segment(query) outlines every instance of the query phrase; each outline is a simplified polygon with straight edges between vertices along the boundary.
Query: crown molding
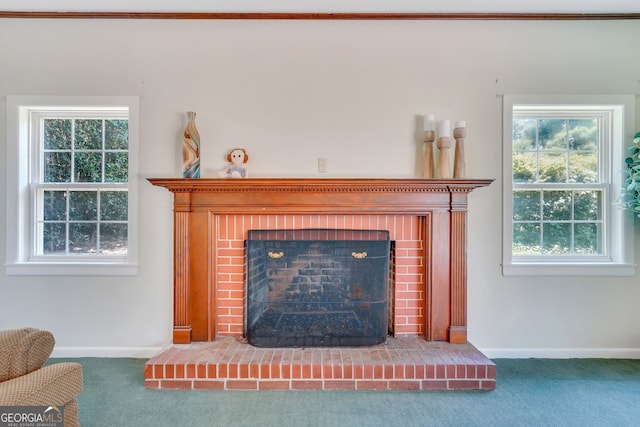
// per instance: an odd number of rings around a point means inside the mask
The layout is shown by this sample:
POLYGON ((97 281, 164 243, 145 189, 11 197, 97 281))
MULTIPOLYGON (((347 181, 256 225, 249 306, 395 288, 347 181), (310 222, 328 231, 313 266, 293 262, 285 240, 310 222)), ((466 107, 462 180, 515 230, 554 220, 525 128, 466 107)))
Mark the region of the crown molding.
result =
POLYGON ((39 19, 139 19, 162 20, 635 20, 640 19, 640 13, 289 13, 285 12, 275 13, 229 12, 213 13, 191 12, 93 12, 21 11, 0 11, 0 18, 39 19))

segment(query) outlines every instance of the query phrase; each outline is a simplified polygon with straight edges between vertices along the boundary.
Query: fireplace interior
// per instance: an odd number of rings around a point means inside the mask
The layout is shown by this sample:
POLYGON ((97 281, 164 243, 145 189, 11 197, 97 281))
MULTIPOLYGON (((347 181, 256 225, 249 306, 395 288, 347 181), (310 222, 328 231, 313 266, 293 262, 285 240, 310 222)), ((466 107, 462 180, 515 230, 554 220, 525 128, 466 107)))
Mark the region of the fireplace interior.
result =
POLYGON ((249 343, 256 347, 311 347, 370 346, 385 342, 388 330, 389 308, 389 275, 390 241, 388 230, 349 230, 305 229, 301 230, 249 230, 246 243, 247 265, 247 301, 245 333, 249 343))

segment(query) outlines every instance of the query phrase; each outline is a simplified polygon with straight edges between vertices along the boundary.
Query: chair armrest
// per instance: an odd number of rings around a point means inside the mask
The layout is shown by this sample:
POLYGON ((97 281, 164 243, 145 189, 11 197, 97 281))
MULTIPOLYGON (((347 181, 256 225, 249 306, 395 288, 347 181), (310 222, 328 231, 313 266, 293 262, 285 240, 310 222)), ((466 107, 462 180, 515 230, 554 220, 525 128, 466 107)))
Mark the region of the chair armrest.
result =
POLYGON ((42 367, 49 357, 55 345, 55 340, 51 332, 34 328, 20 328, 22 329, 0 330, 0 382, 19 377, 42 367))
POLYGON ((0 406, 24 406, 33 405, 62 406, 75 399, 83 388, 82 364, 74 362, 64 362, 51 364, 25 375, 0 383, 0 406))

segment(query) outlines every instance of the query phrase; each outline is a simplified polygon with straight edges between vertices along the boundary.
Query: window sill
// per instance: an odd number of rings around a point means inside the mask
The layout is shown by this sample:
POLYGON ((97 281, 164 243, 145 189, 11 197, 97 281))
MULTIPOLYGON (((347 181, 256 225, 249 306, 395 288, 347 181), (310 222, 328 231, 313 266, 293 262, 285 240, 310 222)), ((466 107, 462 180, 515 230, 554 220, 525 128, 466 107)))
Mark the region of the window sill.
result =
POLYGON ((24 263, 5 264, 6 274, 10 276, 135 276, 138 272, 138 264, 122 262, 91 262, 93 263, 85 262, 80 263, 68 262, 24 262, 24 263))
POLYGON ((575 263, 541 263, 529 262, 531 263, 503 264, 502 267, 503 276, 601 276, 617 276, 621 277, 628 276, 634 276, 636 272, 636 264, 612 263, 591 263, 587 264, 575 263))

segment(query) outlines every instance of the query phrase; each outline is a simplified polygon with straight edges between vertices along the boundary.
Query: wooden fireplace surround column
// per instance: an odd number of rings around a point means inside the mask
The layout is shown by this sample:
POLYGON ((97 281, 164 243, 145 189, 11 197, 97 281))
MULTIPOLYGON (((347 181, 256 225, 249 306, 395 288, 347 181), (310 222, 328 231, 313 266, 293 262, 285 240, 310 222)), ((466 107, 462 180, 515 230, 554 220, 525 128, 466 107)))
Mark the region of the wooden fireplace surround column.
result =
POLYGON ((299 178, 279 179, 207 179, 149 178, 153 185, 164 187, 174 194, 174 312, 173 343, 180 344, 196 341, 213 341, 216 335, 215 324, 216 302, 209 294, 209 289, 216 289, 215 258, 212 254, 212 242, 216 242, 215 215, 323 214, 416 215, 423 224, 425 248, 424 254, 425 338, 430 341, 448 341, 452 343, 463 343, 467 342, 466 231, 467 194, 476 188, 489 185, 492 181, 487 179, 370 179, 366 178, 332 179, 299 178))

